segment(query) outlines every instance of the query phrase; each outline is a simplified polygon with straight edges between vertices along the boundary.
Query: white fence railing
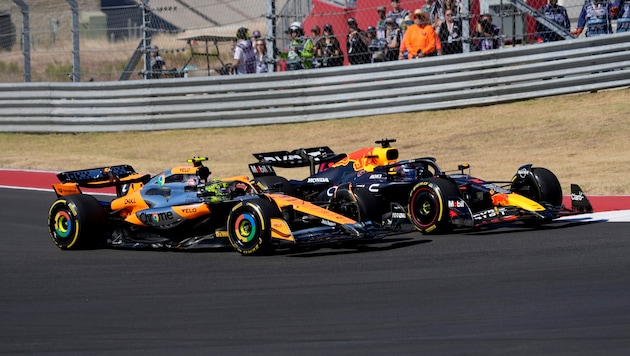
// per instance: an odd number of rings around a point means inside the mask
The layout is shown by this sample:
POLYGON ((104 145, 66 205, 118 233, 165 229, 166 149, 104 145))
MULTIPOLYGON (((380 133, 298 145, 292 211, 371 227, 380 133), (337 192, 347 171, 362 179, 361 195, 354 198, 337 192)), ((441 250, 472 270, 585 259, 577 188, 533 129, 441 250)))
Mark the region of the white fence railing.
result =
POLYGON ((116 82, 47 83, 28 83, 0 84, 0 132, 93 132, 139 130, 154 130, 252 125, 298 122, 485 105, 533 98, 630 86, 630 33, 496 50, 413 60, 324 69, 239 76, 224 76, 116 82))

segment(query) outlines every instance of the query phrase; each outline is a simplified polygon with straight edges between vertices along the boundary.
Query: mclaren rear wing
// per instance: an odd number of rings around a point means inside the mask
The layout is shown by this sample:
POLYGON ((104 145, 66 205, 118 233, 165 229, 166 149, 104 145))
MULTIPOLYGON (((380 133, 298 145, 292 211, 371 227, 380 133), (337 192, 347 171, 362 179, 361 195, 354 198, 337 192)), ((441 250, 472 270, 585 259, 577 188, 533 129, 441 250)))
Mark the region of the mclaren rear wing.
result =
POLYGON ((113 166, 61 172, 56 176, 62 184, 53 184, 53 187, 58 195, 79 194, 81 193, 78 187, 95 188, 102 188, 115 186, 117 189, 117 193, 120 193, 124 184, 138 183, 140 182, 145 183, 151 178, 149 174, 142 175, 138 173, 129 165, 118 165, 113 166))

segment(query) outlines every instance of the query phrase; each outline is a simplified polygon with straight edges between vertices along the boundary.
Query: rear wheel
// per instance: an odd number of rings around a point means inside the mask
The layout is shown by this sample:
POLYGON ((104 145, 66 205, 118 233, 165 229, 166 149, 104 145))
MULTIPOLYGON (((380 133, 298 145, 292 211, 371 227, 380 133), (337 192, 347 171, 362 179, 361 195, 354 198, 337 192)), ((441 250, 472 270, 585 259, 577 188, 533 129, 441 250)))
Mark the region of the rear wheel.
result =
POLYGON ((427 178, 416 185, 410 193, 408 211, 409 218, 412 222, 416 229, 426 234, 437 234, 447 232, 451 230, 450 219, 448 204, 448 197, 455 197, 459 196, 459 190, 457 185, 445 179, 439 178, 427 178))
POLYGON ((366 189, 358 188, 351 190, 344 188, 339 188, 330 202, 329 209, 335 212, 359 222, 363 222, 370 221, 378 224, 382 224, 382 218, 381 205, 376 197, 366 189))
POLYGON ((103 228, 105 224, 105 212, 103 208, 94 197, 86 195, 70 195, 57 200, 50 206, 48 217, 48 227, 50 235, 54 243, 61 249, 70 249, 93 248, 103 241, 103 228))
POLYGON ((270 240, 271 236, 270 218, 279 215, 277 208, 270 201, 263 199, 254 199, 240 203, 233 208, 228 217, 227 224, 228 235, 230 243, 240 254, 247 255, 264 254, 271 250, 270 240))
POLYGON ((554 206, 558 206, 562 205, 562 189, 558 179, 550 170, 540 167, 521 169, 512 177, 511 191, 520 194, 537 202, 546 202, 554 206))

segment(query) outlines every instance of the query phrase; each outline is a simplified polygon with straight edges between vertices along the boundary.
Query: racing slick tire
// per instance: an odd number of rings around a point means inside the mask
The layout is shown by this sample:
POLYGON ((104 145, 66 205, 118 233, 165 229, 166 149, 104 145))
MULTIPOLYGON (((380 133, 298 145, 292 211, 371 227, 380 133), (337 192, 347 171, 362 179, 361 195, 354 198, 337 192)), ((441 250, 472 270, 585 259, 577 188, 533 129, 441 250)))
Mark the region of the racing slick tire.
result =
POLYGON ((103 229, 106 221, 104 209, 96 199, 92 196, 79 194, 75 195, 66 196, 55 201, 50 207, 48 217, 48 227, 50 235, 54 243, 62 250, 95 248, 104 240, 103 229))
POLYGON ((258 188, 267 193, 276 193, 280 192, 285 195, 294 196, 297 194, 295 189, 286 178, 278 176, 264 176, 260 177, 254 178, 254 185, 258 188), (279 188, 276 187, 277 184, 281 184, 279 188))
POLYGON ((529 168, 526 174, 524 174, 517 172, 512 179, 511 191, 520 194, 537 202, 546 202, 554 206, 562 206, 562 189, 558 178, 548 169, 540 167, 529 168))
POLYGON ((414 224, 415 228, 425 234, 435 234, 446 233, 452 230, 450 222, 450 210, 448 206, 448 197, 460 196, 459 190, 456 184, 446 179, 440 178, 428 178, 420 181, 412 190, 409 197, 408 214, 409 220, 414 224))
POLYGON ((330 202, 329 209, 330 210, 352 219, 358 222, 365 222, 370 221, 378 224, 382 224, 382 216, 381 207, 377 198, 367 190, 362 188, 356 188, 352 190, 345 188, 339 188, 330 202))
POLYGON ((271 228, 270 221, 271 217, 280 216, 277 207, 271 202, 262 198, 244 201, 234 206, 228 217, 227 222, 228 237, 230 243, 234 249, 243 255, 259 255, 269 253, 272 249, 270 241, 271 237, 271 228))

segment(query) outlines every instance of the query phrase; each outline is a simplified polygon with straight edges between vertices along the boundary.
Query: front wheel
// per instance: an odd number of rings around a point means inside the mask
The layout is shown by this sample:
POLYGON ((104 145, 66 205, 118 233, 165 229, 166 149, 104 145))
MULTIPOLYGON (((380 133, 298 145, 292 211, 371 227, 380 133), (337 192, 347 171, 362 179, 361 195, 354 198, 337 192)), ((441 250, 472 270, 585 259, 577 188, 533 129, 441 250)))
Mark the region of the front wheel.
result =
POLYGON ((558 179, 550 170, 540 167, 536 167, 532 168, 529 164, 520 168, 512 179, 511 191, 522 195, 539 203, 546 202, 554 206, 562 206, 562 189, 558 179))
POLYGON ((377 198, 366 189, 356 188, 352 190, 345 188, 339 188, 336 192, 329 205, 329 209, 335 212, 359 222, 365 222, 370 221, 378 224, 382 224, 382 218, 381 207, 377 198))
POLYGON ((227 224, 228 235, 230 243, 236 251, 244 255, 252 255, 268 253, 271 249, 270 242, 271 235, 270 218, 278 215, 278 211, 274 204, 269 201, 262 199, 256 199, 241 202, 233 208, 228 217, 227 224))
POLYGON ((57 200, 50 206, 48 217, 48 227, 51 238, 57 247, 65 250, 70 249, 93 248, 97 246, 103 239, 103 228, 105 224, 105 211, 94 197, 86 195, 70 195, 57 200))
POLYGON ((448 197, 459 197, 459 191, 457 185, 443 178, 428 178, 419 182, 412 190, 409 198, 408 215, 415 228, 425 234, 436 234, 448 232, 451 228, 450 221, 450 210, 448 206, 448 197))

